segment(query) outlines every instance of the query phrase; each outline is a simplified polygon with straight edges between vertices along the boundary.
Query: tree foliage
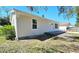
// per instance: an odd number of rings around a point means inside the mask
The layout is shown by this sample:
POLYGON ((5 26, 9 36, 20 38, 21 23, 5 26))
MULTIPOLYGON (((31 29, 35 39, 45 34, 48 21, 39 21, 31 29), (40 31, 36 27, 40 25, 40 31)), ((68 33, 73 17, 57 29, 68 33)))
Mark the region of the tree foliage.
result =
POLYGON ((75 11, 74 7, 70 6, 59 6, 57 7, 59 12, 58 15, 59 15, 63 14, 63 16, 69 19, 69 18, 73 17, 73 16, 75 12, 75 11))
POLYGON ((79 26, 79 6, 60 6, 59 8, 58 6, 59 14, 60 16, 62 14, 69 19, 70 18, 74 17, 75 14, 76 16, 76 20, 77 20, 75 25, 78 26, 79 26))
POLYGON ((40 12, 40 10, 42 10, 47 11, 48 9, 48 7, 46 6, 27 6, 27 9, 28 7, 30 11, 40 12))
MULTIPOLYGON (((47 6, 27 6, 27 7, 31 12, 35 12, 39 14, 41 12, 39 11, 43 11, 47 12, 48 8, 47 6)), ((42 14, 42 17, 46 16, 44 15, 46 14, 42 14)))
POLYGON ((8 25, 9 24, 10 26, 9 15, 9 9, 6 8, 2 6, 0 8, 0 25, 5 26, 3 25, 8 25), (5 13, 6 16, 4 16, 5 13))
POLYGON ((9 20, 8 21, 6 16, 5 18, 0 18, 0 25, 4 26, 5 25, 10 25, 11 24, 9 20))

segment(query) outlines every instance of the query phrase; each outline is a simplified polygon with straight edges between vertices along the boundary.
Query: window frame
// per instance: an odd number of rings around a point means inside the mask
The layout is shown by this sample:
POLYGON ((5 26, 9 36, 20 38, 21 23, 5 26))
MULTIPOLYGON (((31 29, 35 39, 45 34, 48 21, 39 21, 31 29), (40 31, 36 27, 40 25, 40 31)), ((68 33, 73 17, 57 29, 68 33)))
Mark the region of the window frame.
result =
POLYGON ((32 20, 32 28, 33 30, 37 30, 38 28, 37 20, 35 19, 33 19, 32 20), (36 28, 33 27, 36 26, 36 28), (34 21, 34 20, 35 20, 35 24, 34 21))
POLYGON ((58 29, 58 25, 59 24, 55 23, 55 28, 58 29))

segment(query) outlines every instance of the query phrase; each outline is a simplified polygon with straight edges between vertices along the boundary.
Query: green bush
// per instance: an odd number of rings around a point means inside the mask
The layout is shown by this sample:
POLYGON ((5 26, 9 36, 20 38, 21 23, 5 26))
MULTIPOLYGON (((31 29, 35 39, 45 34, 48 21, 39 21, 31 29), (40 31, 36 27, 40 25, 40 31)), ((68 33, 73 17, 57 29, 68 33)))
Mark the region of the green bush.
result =
POLYGON ((2 34, 2 29, 0 27, 0 37, 2 34))
POLYGON ((5 27, 4 25, 2 29, 4 36, 5 34, 6 39, 9 40, 14 40, 15 38, 15 34, 14 27, 10 25, 5 25, 5 27))
POLYGON ((0 27, 0 36, 3 36, 4 35, 3 28, 4 27, 0 27))

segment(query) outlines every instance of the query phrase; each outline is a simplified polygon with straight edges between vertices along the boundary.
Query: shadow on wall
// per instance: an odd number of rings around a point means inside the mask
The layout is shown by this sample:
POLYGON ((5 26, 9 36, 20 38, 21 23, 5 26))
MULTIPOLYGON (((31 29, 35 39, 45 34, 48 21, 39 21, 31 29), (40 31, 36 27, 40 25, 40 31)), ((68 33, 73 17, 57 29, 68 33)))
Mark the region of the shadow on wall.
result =
POLYGON ((42 41, 46 40, 53 37, 66 32, 62 31, 53 31, 51 32, 45 32, 44 34, 31 36, 26 37, 22 37, 18 39, 21 40, 28 40, 33 39, 31 40, 36 39, 42 41))

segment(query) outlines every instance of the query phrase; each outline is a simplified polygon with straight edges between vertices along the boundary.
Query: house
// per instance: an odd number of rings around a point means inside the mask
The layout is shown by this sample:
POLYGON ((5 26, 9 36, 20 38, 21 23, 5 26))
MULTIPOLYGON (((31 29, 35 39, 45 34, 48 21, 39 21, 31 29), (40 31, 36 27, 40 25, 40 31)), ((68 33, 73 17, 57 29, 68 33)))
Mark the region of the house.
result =
POLYGON ((59 25, 59 29, 65 31, 69 30, 68 29, 69 26, 70 28, 71 24, 69 23, 60 23, 59 25))
POLYGON ((13 9, 9 12, 11 13, 10 17, 10 21, 13 26, 15 27, 16 39, 27 36, 39 35, 45 33, 46 32, 53 31, 58 28, 58 23, 53 20, 51 20, 44 18, 34 15, 21 11, 19 10, 13 9))

